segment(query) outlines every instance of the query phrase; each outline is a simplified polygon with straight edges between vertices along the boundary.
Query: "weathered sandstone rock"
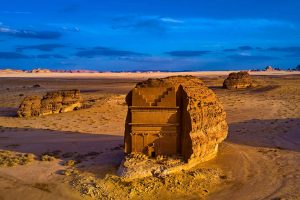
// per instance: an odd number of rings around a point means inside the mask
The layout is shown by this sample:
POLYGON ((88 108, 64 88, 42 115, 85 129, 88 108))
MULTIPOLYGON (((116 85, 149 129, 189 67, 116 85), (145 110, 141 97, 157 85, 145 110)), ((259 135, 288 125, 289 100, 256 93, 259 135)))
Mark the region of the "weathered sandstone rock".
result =
POLYGON ((49 92, 45 95, 42 98, 37 96, 33 96, 25 97, 19 108, 17 113, 19 117, 24 117, 39 116, 51 114, 67 112, 72 111, 81 107, 82 105, 82 99, 80 95, 80 91, 78 90, 63 90, 61 91, 49 92))
POLYGON ((253 87, 255 86, 251 77, 248 72, 244 71, 240 71, 242 72, 234 73, 230 73, 228 77, 224 80, 223 87, 223 88, 230 89, 237 89, 253 87))
POLYGON ((37 96, 28 96, 26 97, 25 97, 18 109, 17 114, 20 117, 25 117, 38 116, 40 115, 41 105, 41 97, 37 96))
MULTIPOLYGON (((216 154, 218 149, 218 145, 226 138, 228 131, 228 126, 226 120, 226 114, 221 103, 214 92, 205 86, 201 80, 192 76, 175 76, 159 79, 151 79, 137 84, 135 88, 127 95, 126 100, 129 107, 125 127, 125 152, 129 154, 132 153, 142 153, 150 157, 165 156, 180 156, 186 163, 199 163, 213 158, 216 154)), ((126 167, 126 162, 122 164, 126 167)))
POLYGON ((66 91, 49 92, 44 96, 41 102, 41 115, 43 115, 59 113, 72 111, 77 108, 81 108, 82 102, 79 90, 64 90, 66 91))

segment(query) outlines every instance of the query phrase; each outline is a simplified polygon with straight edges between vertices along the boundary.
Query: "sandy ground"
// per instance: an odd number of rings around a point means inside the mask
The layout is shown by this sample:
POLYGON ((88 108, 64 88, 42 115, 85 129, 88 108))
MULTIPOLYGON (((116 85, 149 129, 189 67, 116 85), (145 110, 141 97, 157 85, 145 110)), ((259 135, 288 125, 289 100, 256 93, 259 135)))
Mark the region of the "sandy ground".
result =
MULTIPOLYGON (((71 177, 62 175, 62 171, 68 168, 62 164, 69 159, 68 154, 81 160, 75 167, 82 174, 88 174, 100 180, 104 179, 108 173, 114 175, 123 155, 122 150, 124 123, 127 108, 124 101, 125 94, 139 81, 149 77, 161 77, 179 74, 161 73, 129 73, 125 74, 68 75, 63 77, 46 74, 33 77, 32 74, 0 75, 0 149, 26 153, 32 153, 38 156, 46 152, 58 152, 59 158, 52 161, 35 161, 27 165, 11 167, 0 167, 0 199, 90 199, 90 197, 81 195, 80 187, 74 187, 69 184, 71 177), (15 118, 16 111, 24 96, 35 94, 44 94, 47 90, 79 88, 86 102, 90 103, 93 107, 72 112, 28 119, 15 118), (40 84, 39 88, 31 87, 36 84, 40 84)), ((215 91, 223 103, 225 108, 230 129, 228 137, 220 147, 219 155, 211 161, 202 164, 198 168, 212 169, 220 172, 222 179, 215 181, 209 177, 203 178, 202 193, 197 188, 193 194, 190 189, 180 185, 172 191, 167 190, 161 185, 161 193, 151 196, 141 193, 138 199, 229 199, 300 199, 300 81, 300 76, 295 72, 283 72, 277 73, 257 72, 253 73, 255 79, 259 86, 253 89, 247 90, 228 91, 221 88, 222 82, 228 72, 209 72, 198 74, 192 74, 201 77, 208 86, 215 91), (180 187, 187 193, 179 195, 180 187)), ((149 186, 158 180, 146 180, 149 186)), ((109 188, 107 192, 118 193, 109 188)), ((215 176, 215 172, 206 176, 215 176)), ((181 177, 183 181, 192 181, 181 177)))

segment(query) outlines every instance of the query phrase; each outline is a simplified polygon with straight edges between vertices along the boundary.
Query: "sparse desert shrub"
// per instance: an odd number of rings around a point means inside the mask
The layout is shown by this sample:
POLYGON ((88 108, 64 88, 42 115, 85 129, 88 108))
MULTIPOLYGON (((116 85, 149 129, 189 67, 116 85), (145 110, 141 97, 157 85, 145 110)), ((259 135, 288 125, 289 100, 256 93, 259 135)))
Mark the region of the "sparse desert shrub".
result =
POLYGON ((77 163, 73 160, 69 160, 65 162, 64 165, 65 166, 71 167, 75 165, 77 163))
POLYGON ((56 158, 60 158, 60 156, 61 150, 57 150, 50 152, 46 152, 41 155, 46 155, 56 158))
POLYGON ((13 152, 14 151, 0 151, 0 166, 5 166, 10 167, 20 165, 25 165, 35 160, 35 155, 30 153, 26 154, 13 152))
POLYGON ((61 157, 65 158, 69 158, 73 156, 73 155, 77 153, 75 152, 67 152, 61 155, 63 156, 61 157))
POLYGON ((81 163, 82 161, 86 159, 86 156, 81 154, 77 154, 79 155, 76 155, 75 159, 77 163, 81 163))
POLYGON ((66 169, 68 170, 64 170, 60 173, 63 175, 69 176, 73 174, 78 174, 78 170, 74 169, 66 169))
POLYGON ((40 160, 43 161, 51 161, 55 160, 55 157, 45 154, 43 155, 41 155, 40 160))

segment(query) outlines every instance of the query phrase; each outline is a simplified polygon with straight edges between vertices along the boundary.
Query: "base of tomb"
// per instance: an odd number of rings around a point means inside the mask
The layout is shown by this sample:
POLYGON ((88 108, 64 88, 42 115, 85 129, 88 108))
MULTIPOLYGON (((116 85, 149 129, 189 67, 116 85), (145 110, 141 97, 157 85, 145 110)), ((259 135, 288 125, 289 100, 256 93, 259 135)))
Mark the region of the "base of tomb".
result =
POLYGON ((182 157, 178 156, 158 156, 155 158, 151 158, 141 153, 132 153, 125 156, 122 162, 119 167, 117 174, 125 180, 129 180, 143 178, 151 176, 162 177, 177 172, 189 170, 201 163, 205 162, 212 159, 216 157, 217 153, 217 149, 208 156, 204 158, 192 158, 187 162, 184 161, 182 157))

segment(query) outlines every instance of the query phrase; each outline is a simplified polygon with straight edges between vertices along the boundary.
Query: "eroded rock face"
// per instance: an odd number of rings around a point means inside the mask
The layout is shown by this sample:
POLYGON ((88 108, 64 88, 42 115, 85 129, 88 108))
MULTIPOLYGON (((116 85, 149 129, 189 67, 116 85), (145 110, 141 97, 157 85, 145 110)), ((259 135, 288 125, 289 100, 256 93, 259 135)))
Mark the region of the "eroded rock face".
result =
POLYGON ((31 96, 25 97, 19 108, 17 113, 19 117, 26 117, 39 116, 51 114, 67 112, 72 111, 76 109, 79 109, 82 105, 82 99, 79 90, 63 90, 61 91, 49 92, 41 98, 42 97, 35 96, 31 96))
POLYGON ((20 117, 25 117, 38 116, 40 115, 41 105, 41 100, 42 98, 38 96, 29 96, 25 97, 18 109, 17 114, 20 117))
POLYGON ((79 90, 64 90, 66 91, 49 92, 44 96, 41 102, 41 115, 43 115, 59 113, 72 111, 77 108, 80 108, 82 104, 81 100, 82 101, 79 90))
POLYGON ((173 156, 173 155, 180 156, 188 163, 199 163, 213 158, 216 154, 218 149, 218 145, 226 138, 228 131, 228 126, 226 120, 226 114, 221 103, 214 92, 205 86, 201 80, 192 76, 176 76, 160 79, 151 79, 137 84, 135 88, 128 94, 126 100, 129 107, 125 129, 125 153, 142 153, 151 157, 155 157, 164 155, 173 156))
POLYGON ((223 87, 223 88, 230 89, 237 89, 253 87, 255 86, 251 77, 249 73, 245 71, 240 71, 242 72, 234 73, 230 73, 228 77, 224 80, 223 87))

